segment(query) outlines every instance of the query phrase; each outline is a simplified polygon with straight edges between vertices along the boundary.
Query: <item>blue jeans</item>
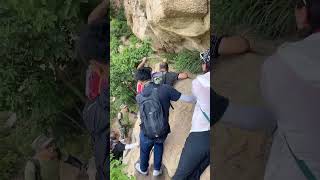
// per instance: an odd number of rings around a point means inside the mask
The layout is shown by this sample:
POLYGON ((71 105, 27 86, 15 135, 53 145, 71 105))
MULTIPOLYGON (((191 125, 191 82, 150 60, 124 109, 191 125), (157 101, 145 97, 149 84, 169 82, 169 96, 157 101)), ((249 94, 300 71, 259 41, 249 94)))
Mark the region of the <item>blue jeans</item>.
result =
POLYGON ((143 132, 141 130, 140 135, 140 169, 145 172, 146 172, 149 166, 149 163, 150 153, 153 147, 154 147, 154 170, 160 170, 162 163, 162 158, 164 145, 163 144, 166 138, 166 137, 161 138, 151 139, 145 136, 143 132))

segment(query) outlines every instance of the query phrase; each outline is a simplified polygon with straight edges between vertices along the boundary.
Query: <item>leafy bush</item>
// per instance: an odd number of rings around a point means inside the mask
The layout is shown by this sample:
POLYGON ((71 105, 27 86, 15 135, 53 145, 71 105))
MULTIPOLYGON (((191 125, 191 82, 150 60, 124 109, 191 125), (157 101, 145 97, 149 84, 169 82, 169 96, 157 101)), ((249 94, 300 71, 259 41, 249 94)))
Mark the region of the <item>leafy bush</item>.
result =
POLYGON ((234 31, 237 26, 243 25, 247 27, 252 27, 252 30, 262 36, 269 38, 275 38, 287 35, 295 29, 294 24, 294 13, 292 3, 292 1, 284 0, 259 0, 255 1, 249 0, 240 1, 236 0, 215 0, 212 6, 214 10, 212 17, 213 27, 215 31, 222 34, 226 32, 233 33, 229 31, 234 31))
POLYGON ((111 97, 115 97, 117 99, 111 105, 111 118, 115 117, 115 116, 119 110, 119 106, 124 102, 130 106, 134 106, 135 102, 134 96, 135 98, 136 88, 135 90, 136 83, 134 79, 134 73, 136 69, 136 66, 142 58, 148 56, 152 51, 151 47, 148 41, 143 42, 139 40, 134 36, 133 36, 126 23, 126 21, 120 19, 120 20, 116 17, 111 19, 111 62, 110 79, 112 79, 110 85, 111 97), (128 45, 123 45, 123 43, 120 38, 125 36, 129 36, 128 45))
POLYGON ((59 142, 67 144, 76 136, 81 135, 87 137, 87 134, 83 130, 81 122, 81 111, 83 104, 84 75, 85 66, 77 62, 74 52, 74 43, 81 25, 85 23, 81 9, 80 2, 69 0, 35 0, 31 1, 17 0, 7 0, 1 2, 0 15, 0 37, 1 41, 0 46, 0 80, 1 84, 0 93, 0 109, 10 111, 16 112, 18 117, 17 123, 15 129, 11 129, 11 134, 1 135, 0 140, 6 148, 7 152, 2 152, 0 158, 1 179, 5 180, 10 178, 15 173, 11 170, 18 170, 24 163, 22 161, 31 156, 32 151, 30 145, 33 139, 41 133, 46 133, 51 132, 57 137, 59 142))
POLYGON ((174 68, 179 72, 184 71, 188 71, 194 74, 200 73, 201 71, 201 63, 199 59, 199 52, 193 51, 185 50, 181 52, 176 54, 169 54, 165 55, 168 60, 169 58, 170 62, 174 63, 174 68))
POLYGON ((124 171, 125 165, 122 164, 121 161, 113 159, 110 164, 110 174, 111 180, 135 180, 136 178, 132 176, 127 176, 124 171))

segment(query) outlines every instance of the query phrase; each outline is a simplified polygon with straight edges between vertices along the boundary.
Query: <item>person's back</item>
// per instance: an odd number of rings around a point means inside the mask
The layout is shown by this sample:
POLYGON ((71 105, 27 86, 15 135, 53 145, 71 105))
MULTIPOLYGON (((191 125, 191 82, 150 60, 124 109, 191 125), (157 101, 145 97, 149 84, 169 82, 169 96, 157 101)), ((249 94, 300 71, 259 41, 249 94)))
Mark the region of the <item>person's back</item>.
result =
POLYGON ((139 105, 140 111, 141 124, 140 125, 141 129, 140 134, 140 162, 135 165, 136 170, 142 174, 146 176, 149 165, 149 154, 154 146, 154 170, 153 175, 156 176, 160 175, 162 172, 161 167, 162 163, 163 145, 168 133, 170 133, 170 128, 168 120, 169 116, 170 101, 176 101, 180 99, 181 93, 176 90, 172 87, 168 85, 157 85, 151 82, 151 73, 150 69, 146 68, 140 68, 136 73, 136 80, 141 83, 144 87, 143 91, 139 94, 138 94, 136 98, 139 105), (158 134, 158 129, 148 129, 151 127, 161 127, 162 134, 158 134), (145 103, 149 103, 152 107, 145 107, 145 103))
MULTIPOLYGON (((313 34, 301 41, 286 44, 279 48, 278 52, 266 60, 263 66, 262 71, 261 84, 262 94, 267 104, 268 109, 238 106, 227 102, 223 111, 225 111, 220 121, 225 124, 231 124, 238 127, 251 130, 262 129, 268 130, 271 132, 276 129, 273 139, 272 146, 265 173, 264 180, 281 180, 285 179, 296 180, 306 179, 311 180, 320 179, 320 146, 316 138, 320 136, 319 106, 320 98, 320 54, 319 50, 320 42, 320 2, 316 0, 299 0, 296 7, 297 24, 299 29, 308 26, 312 28, 313 34)), ((218 106, 220 104, 213 102, 218 106)))
POLYGON ((210 116, 210 72, 205 73, 205 74, 197 76, 197 77, 192 83, 192 91, 197 100, 195 107, 194 113, 193 113, 191 130, 189 131, 193 132, 206 131, 210 130, 210 122, 211 121, 206 118, 210 116))
POLYGON ((320 133, 319 129, 320 125, 319 117, 320 117, 319 109, 320 95, 320 55, 318 47, 320 46, 320 33, 316 33, 302 41, 294 43, 288 44, 279 49, 278 53, 266 61, 263 67, 263 74, 262 87, 264 90, 264 96, 267 102, 277 116, 277 120, 278 130, 275 136, 266 172, 265 179, 280 179, 287 178, 298 179, 304 176, 295 161, 294 157, 291 155, 290 148, 293 152, 300 160, 304 160, 317 177, 320 177, 320 145, 314 142, 314 138, 319 137, 320 133), (277 175, 273 175, 275 171, 278 171, 277 175))

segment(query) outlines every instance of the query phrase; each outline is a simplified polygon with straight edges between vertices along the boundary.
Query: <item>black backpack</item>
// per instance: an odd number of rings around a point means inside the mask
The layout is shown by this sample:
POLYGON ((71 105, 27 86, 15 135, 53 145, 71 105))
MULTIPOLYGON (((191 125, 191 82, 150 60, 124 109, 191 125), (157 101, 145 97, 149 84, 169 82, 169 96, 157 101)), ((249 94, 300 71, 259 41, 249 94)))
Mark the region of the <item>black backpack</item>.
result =
POLYGON ((143 96, 142 93, 138 94, 136 97, 136 99, 139 105, 140 116, 142 124, 142 128, 145 135, 150 138, 152 139, 160 137, 167 134, 168 126, 168 122, 165 121, 164 116, 164 112, 161 105, 160 100, 158 93, 158 88, 154 87, 152 90, 151 94, 148 95, 150 96, 143 96))

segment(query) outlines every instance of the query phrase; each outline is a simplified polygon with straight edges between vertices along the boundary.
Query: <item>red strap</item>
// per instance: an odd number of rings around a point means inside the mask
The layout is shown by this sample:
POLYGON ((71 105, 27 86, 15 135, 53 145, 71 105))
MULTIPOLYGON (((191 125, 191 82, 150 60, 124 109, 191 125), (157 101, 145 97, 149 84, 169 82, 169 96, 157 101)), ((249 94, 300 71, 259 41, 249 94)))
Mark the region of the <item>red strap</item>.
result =
POLYGON ((93 71, 91 75, 90 74, 89 83, 89 96, 88 98, 92 100, 96 98, 99 94, 100 89, 101 79, 98 73, 94 71, 93 71))

